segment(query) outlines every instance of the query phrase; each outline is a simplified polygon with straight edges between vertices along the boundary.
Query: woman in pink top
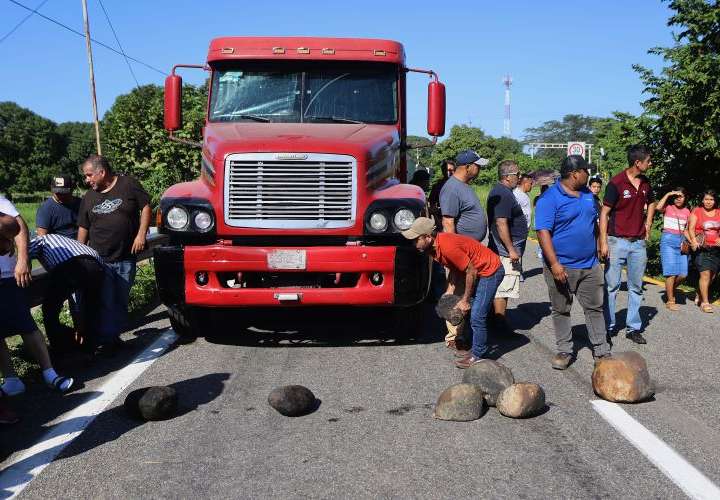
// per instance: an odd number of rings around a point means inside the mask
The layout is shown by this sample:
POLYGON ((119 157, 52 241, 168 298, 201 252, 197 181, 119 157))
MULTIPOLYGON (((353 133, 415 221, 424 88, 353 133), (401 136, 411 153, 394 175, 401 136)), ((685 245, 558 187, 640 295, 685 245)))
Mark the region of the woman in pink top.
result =
POLYGON ((700 274, 699 285, 699 304, 703 312, 710 313, 714 312, 712 307, 709 303, 709 287, 720 269, 720 211, 717 206, 717 195, 715 191, 709 189, 704 192, 701 206, 694 209, 689 218, 689 232, 691 247, 696 251, 695 262, 700 274), (702 242, 698 239, 702 235, 702 242))
POLYGON ((680 249, 683 238, 688 237, 687 230, 687 223, 691 211, 686 207, 687 193, 682 186, 664 195, 659 201, 656 208, 657 211, 663 213, 663 228, 660 243, 660 252, 663 274, 665 278, 666 306, 670 311, 677 311, 678 307, 675 301, 675 291, 688 274, 688 256, 682 254, 680 249))

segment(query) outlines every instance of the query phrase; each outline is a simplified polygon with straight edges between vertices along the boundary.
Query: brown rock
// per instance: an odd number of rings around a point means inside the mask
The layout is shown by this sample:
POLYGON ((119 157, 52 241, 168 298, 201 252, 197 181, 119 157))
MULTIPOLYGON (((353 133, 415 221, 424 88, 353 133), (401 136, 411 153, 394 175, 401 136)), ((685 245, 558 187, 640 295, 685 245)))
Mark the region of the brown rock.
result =
POLYGON ((598 396, 606 400, 614 402, 633 403, 639 402, 649 399, 654 393, 654 388, 650 378, 644 358, 636 352, 615 353, 612 357, 599 359, 596 364, 592 376, 592 383, 593 389, 598 396))
POLYGON ((513 418, 526 418, 536 415, 545 408, 545 394, 543 389, 539 385, 534 383, 521 382, 513 384, 500 392, 497 398, 496 406, 498 410, 502 415, 513 418))
POLYGON ((483 415, 484 403, 483 392, 479 386, 473 384, 460 383, 451 386, 444 390, 439 397, 433 415, 434 418, 442 420, 457 421, 471 421, 479 418, 483 415))
POLYGON ((487 359, 483 359, 464 370, 462 382, 466 383, 479 385, 485 396, 485 400, 488 406, 495 406, 497 397, 500 392, 514 383, 514 378, 510 369, 504 365, 496 361, 487 359))

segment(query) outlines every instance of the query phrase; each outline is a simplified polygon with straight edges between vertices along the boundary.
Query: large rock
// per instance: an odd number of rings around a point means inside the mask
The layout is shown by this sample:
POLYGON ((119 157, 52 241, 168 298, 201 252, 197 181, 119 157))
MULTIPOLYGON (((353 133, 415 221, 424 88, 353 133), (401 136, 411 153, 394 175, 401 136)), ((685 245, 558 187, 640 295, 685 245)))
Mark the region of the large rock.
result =
POLYGON ((156 386, 152 387, 138 389, 129 393, 124 402, 124 407, 128 414, 134 418, 150 421, 165 420, 171 418, 177 413, 178 403, 178 398, 177 393, 174 388, 165 386, 156 386))
POLYGON ((474 384, 460 383, 449 387, 442 392, 437 401, 433 415, 435 419, 454 421, 470 421, 478 419, 482 416, 484 407, 484 396, 480 387, 474 384))
POLYGON ((497 361, 484 359, 475 363, 468 368, 464 370, 462 382, 466 383, 478 385, 485 395, 485 401, 490 406, 495 406, 497 397, 500 392, 514 383, 514 378, 510 369, 497 361))
POLYGON ((272 390, 268 397, 268 404, 284 416, 294 417, 306 415, 314 411, 318 405, 318 401, 309 389, 300 385, 289 385, 276 388, 272 390))
POLYGON ((640 402, 648 399, 655 393, 644 358, 636 352, 622 352, 613 354, 610 358, 600 358, 596 364, 592 376, 592 383, 593 389, 598 396, 606 400, 614 402, 633 403, 640 402))
POLYGON ((443 294, 438 301, 435 308, 437 315, 447 321, 453 326, 457 326, 463 322, 464 316, 460 310, 455 307, 460 300, 460 297, 453 294, 443 294))
POLYGON ((539 414, 545 407, 545 394, 543 389, 538 384, 532 383, 523 382, 513 384, 500 392, 497 398, 496 406, 498 410, 502 415, 513 418, 526 418, 539 414))

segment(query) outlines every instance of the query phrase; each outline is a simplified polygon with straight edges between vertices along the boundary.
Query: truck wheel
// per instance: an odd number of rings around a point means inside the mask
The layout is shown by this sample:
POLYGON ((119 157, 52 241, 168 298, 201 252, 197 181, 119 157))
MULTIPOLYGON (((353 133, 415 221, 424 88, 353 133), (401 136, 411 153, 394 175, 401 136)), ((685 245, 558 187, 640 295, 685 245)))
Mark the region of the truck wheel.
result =
POLYGON ((422 303, 414 306, 399 308, 393 311, 393 330, 390 334, 399 341, 405 341, 413 339, 420 340, 424 335, 424 328, 427 326, 424 320, 424 308, 422 303))
POLYGON ((191 343, 198 337, 196 332, 198 327, 197 318, 197 313, 191 309, 180 306, 168 306, 168 314, 172 328, 178 336, 178 343, 183 344, 191 343))

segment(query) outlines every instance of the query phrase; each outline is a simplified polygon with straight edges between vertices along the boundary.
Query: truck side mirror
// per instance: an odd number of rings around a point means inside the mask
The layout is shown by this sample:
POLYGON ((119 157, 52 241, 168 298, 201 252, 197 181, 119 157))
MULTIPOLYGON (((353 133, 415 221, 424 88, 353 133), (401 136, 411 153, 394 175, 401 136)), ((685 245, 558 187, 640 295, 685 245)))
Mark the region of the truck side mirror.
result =
POLYGON ((438 137, 444 135, 445 131, 446 107, 445 85, 438 81, 431 81, 428 86, 428 104, 427 127, 427 131, 430 136, 438 137))
POLYGON ((172 74, 165 79, 164 110, 164 128, 170 132, 178 130, 182 127, 182 78, 178 75, 172 74))

